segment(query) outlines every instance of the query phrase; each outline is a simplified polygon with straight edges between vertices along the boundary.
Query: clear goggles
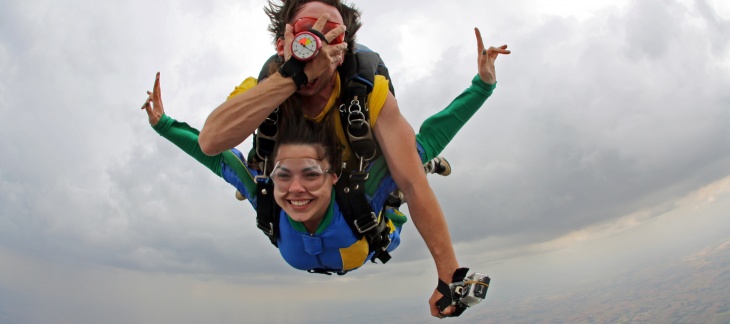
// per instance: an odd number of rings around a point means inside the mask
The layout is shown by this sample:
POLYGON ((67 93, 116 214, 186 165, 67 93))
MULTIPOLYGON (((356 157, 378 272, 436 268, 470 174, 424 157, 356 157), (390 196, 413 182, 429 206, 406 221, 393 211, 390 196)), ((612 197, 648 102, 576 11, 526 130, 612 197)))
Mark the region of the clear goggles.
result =
POLYGON ((322 161, 309 158, 298 158, 296 159, 287 159, 281 160, 276 163, 270 176, 277 190, 282 191, 289 191, 290 187, 296 183, 296 185, 302 187, 308 191, 314 191, 320 189, 325 183, 327 174, 332 173, 331 170, 325 170, 322 165, 322 161))

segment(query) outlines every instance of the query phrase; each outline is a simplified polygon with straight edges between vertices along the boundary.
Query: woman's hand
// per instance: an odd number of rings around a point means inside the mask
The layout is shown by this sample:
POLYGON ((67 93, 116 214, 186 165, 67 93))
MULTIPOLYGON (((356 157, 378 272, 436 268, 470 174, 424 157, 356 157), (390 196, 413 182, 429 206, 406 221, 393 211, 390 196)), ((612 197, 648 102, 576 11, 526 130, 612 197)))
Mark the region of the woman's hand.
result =
POLYGON ((148 97, 141 109, 145 109, 148 115, 150 126, 156 126, 159 121, 161 116, 165 114, 161 97, 160 80, 160 72, 157 72, 152 92, 147 91, 148 97))
POLYGON ((485 50, 479 28, 474 28, 477 41, 478 51, 478 72, 482 81, 488 84, 492 84, 496 83, 496 75, 494 63, 499 54, 504 54, 506 55, 511 53, 511 51, 507 50, 507 45, 504 45, 497 47, 492 46, 485 50))

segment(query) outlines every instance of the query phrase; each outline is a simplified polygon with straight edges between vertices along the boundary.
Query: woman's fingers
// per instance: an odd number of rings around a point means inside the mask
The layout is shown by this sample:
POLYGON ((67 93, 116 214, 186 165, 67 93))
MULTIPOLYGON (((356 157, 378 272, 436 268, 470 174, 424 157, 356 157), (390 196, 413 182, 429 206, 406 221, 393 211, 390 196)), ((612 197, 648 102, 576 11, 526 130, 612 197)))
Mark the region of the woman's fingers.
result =
POLYGON ((478 53, 484 55, 484 47, 482 37, 480 31, 476 26, 474 29, 475 30, 475 34, 477 41, 477 47, 478 53))

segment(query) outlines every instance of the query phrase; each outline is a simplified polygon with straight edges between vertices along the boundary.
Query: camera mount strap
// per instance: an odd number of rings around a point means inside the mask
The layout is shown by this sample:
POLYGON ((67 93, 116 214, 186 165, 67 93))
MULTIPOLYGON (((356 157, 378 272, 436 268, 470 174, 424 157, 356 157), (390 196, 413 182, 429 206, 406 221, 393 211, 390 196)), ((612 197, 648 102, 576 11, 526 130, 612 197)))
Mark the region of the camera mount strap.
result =
MULTIPOLYGON (((447 307, 451 306, 455 306, 456 310, 449 316, 452 317, 458 317, 466 310, 467 306, 463 304, 458 302, 458 298, 455 294, 450 285, 439 279, 437 287, 437 291, 441 293, 444 296, 438 300, 436 304, 440 312, 443 312, 447 307)), ((457 268, 452 277, 452 283, 463 282, 470 268, 457 268)))

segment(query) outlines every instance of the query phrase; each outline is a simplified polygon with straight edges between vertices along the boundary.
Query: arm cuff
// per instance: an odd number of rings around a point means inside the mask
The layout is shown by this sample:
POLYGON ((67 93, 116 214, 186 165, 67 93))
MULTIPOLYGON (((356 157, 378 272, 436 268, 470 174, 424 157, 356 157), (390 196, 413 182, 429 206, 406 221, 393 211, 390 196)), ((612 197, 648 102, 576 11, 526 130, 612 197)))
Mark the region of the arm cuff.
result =
POLYGON ((497 81, 493 84, 488 84, 481 80, 480 76, 477 74, 473 79, 471 88, 484 95, 489 96, 493 93, 493 91, 496 87, 497 81))
POLYGON ((165 133, 172 125, 175 121, 174 119, 165 114, 163 114, 160 119, 158 123, 154 126, 151 127, 157 132, 157 133, 161 135, 165 133))

